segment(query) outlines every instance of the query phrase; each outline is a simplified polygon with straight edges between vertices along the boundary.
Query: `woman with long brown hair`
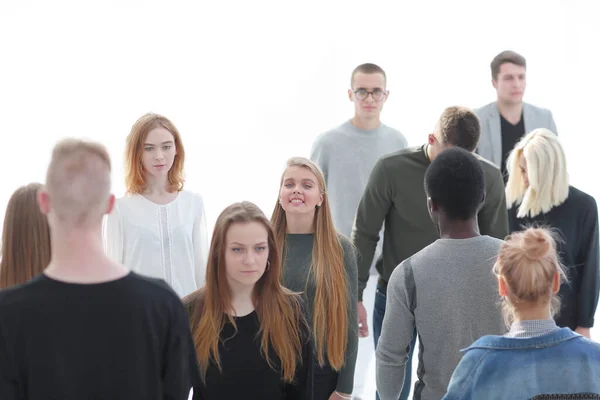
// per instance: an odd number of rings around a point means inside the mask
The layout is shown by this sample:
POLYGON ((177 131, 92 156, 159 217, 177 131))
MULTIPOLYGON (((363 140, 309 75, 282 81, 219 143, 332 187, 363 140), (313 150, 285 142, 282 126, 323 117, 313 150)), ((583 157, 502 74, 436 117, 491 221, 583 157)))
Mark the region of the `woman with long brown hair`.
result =
POLYGON ((46 218, 40 211, 37 201, 37 192, 43 186, 39 183, 31 183, 16 190, 11 197, 6 208, 2 237, 2 255, 0 261, 0 290, 24 283, 43 272, 50 262, 51 255, 49 226, 46 218))
POLYGON ((306 158, 294 157, 289 160, 281 179, 279 197, 271 219, 279 251, 283 253, 283 284, 291 290, 302 292, 306 305, 307 318, 312 329, 316 353, 314 377, 314 392, 315 400, 351 399, 358 343, 357 295, 358 289, 356 256, 354 248, 348 239, 335 231, 329 207, 324 177, 318 166, 306 158))
POLYGON ((190 317, 191 328, 202 376, 198 385, 194 387, 194 398, 205 400, 239 399, 252 400, 312 400, 312 351, 310 331, 303 318, 300 296, 282 287, 280 280, 281 267, 279 254, 272 229, 267 218, 257 206, 249 202, 230 204, 217 219, 212 237, 207 267, 205 286, 187 296, 183 300, 190 317))
POLYGON ((184 189, 184 172, 185 151, 179 131, 171 121, 162 115, 148 113, 139 118, 132 127, 126 141, 125 173, 126 195, 116 201, 115 207, 106 220, 104 237, 106 252, 112 259, 141 274, 165 280, 181 298, 202 286, 205 273, 208 242, 203 198, 198 194, 184 189))

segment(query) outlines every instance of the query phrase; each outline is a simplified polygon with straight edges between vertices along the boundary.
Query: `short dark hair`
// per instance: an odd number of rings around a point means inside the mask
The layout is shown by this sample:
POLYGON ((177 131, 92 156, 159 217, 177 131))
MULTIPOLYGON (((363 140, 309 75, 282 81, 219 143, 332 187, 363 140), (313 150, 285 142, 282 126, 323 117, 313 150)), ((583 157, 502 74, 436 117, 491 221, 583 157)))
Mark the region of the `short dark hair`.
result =
POLYGON ((469 220, 476 215, 484 197, 485 189, 485 181, 483 169, 480 162, 475 155, 463 149, 454 147, 444 150, 432 161, 425 174, 425 190, 429 198, 439 206, 450 220, 469 220))
POLYGON ((384 79, 384 84, 388 83, 385 71, 379 66, 375 64, 371 63, 365 63, 356 67, 353 71, 351 75, 351 87, 353 87, 353 79, 357 73, 372 74, 379 73, 383 75, 384 79))
POLYGON ((471 152, 475 150, 479 142, 481 131, 481 125, 478 117, 472 110, 466 107, 458 106, 452 106, 445 109, 440 117, 439 124, 442 142, 449 145, 462 148, 471 152))
POLYGON ((500 70, 501 65, 507 63, 511 63, 516 65, 521 66, 526 68, 526 59, 521 55, 514 51, 510 50, 507 50, 502 52, 495 56, 490 65, 493 80, 497 80, 498 74, 500 70))

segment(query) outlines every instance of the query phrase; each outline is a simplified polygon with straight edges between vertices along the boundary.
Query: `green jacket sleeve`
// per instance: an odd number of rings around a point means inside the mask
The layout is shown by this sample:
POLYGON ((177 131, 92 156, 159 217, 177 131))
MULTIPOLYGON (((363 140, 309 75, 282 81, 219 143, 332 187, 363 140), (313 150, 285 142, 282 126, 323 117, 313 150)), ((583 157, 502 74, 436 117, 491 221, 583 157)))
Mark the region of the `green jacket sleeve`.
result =
POLYGON ((509 233, 508 222, 508 216, 506 202, 504 182, 501 172, 498 168, 494 168, 493 172, 486 174, 485 179, 490 181, 486 183, 486 197, 482 207, 478 214, 478 220, 481 235, 486 235, 504 240, 509 233))
POLYGON ((372 263, 377 244, 380 238, 380 232, 388 212, 392 205, 392 190, 387 171, 385 170, 384 159, 379 159, 371 172, 370 177, 358 206, 352 233, 352 241, 358 252, 357 256, 358 272, 358 300, 362 302, 362 296, 368 280, 370 267, 372 263))

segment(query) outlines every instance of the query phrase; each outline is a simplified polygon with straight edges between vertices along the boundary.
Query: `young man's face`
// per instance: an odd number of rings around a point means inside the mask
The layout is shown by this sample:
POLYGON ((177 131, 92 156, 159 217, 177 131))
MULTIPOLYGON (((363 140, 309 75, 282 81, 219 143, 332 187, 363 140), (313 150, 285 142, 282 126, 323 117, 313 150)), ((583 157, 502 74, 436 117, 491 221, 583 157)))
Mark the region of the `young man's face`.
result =
POLYGON ((510 63, 505 63, 500 66, 499 72, 496 79, 492 81, 493 85, 497 92, 498 101, 508 104, 518 104, 522 102, 522 100, 526 86, 526 69, 525 67, 510 63))
POLYGON ((384 76, 380 73, 368 74, 358 72, 354 75, 352 88, 348 92, 350 100, 354 102, 355 108, 355 115, 361 118, 370 119, 374 118, 379 119, 382 108, 388 96, 388 92, 386 88, 384 76))

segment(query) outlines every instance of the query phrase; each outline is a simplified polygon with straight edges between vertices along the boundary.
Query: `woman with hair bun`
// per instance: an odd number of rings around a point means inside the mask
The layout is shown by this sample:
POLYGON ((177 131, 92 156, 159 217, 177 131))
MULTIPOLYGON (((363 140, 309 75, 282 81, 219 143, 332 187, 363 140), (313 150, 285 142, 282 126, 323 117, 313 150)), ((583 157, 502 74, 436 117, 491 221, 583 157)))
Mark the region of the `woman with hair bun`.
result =
POLYGON ((543 395, 545 399, 561 399, 568 395, 578 399, 597 399, 600 394, 600 345, 565 327, 559 328, 552 317, 560 307, 559 288, 566 278, 558 257, 555 241, 550 231, 539 228, 529 228, 524 231, 510 235, 502 246, 493 270, 498 279, 499 293, 503 300, 504 316, 510 331, 503 336, 490 335, 481 337, 465 350, 464 355, 452 376, 445 399, 530 399, 543 395))
POLYGON ((567 171, 566 156, 558 136, 546 129, 536 129, 525 136, 515 147, 507 161, 509 176, 506 188, 506 196, 510 231, 514 232, 530 226, 549 226, 561 237, 557 242, 560 259, 571 284, 561 286, 559 293, 563 305, 555 317, 558 327, 568 327, 590 339, 590 329, 593 325, 600 287, 599 238, 598 215, 597 204, 593 197, 570 185, 567 171))

